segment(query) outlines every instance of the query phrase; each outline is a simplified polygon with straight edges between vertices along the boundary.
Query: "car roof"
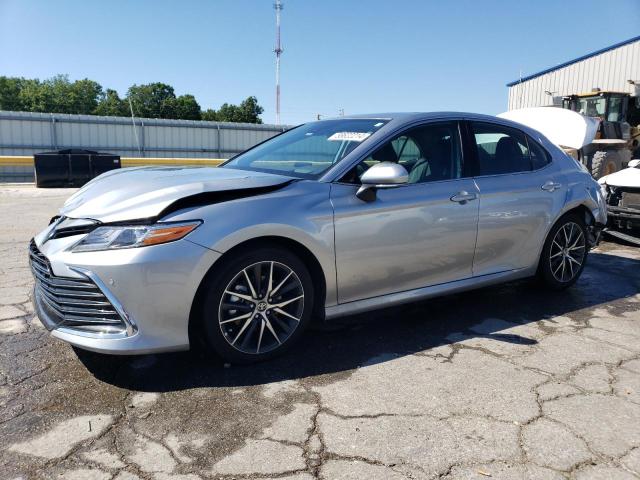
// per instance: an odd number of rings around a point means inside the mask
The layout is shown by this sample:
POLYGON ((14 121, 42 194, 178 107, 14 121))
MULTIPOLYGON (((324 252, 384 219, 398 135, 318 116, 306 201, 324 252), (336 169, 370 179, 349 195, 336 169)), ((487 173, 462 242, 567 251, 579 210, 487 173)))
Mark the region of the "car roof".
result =
POLYGON ((416 121, 437 119, 446 118, 459 119, 463 118, 467 119, 490 120, 490 121, 501 120, 497 117, 490 115, 467 112, 447 111, 435 111, 433 112, 390 112, 348 115, 339 117, 335 117, 326 120, 347 119, 375 119, 394 120, 410 122, 416 121))
POLYGON ((437 111, 435 112, 394 112, 363 114, 343 116, 320 120, 320 122, 328 120, 353 119, 373 119, 388 120, 391 127, 398 128, 416 122, 436 120, 470 120, 483 121, 500 124, 523 130, 530 134, 534 133, 540 134, 529 127, 525 125, 503 118, 491 115, 467 112, 445 111, 437 111))

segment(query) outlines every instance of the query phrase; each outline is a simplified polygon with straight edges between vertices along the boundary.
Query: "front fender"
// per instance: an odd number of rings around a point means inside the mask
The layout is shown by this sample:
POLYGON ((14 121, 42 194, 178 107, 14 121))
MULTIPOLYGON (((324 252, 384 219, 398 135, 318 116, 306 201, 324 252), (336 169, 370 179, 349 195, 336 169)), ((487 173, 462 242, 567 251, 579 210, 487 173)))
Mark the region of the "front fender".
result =
POLYGON ((204 223, 187 237, 192 242, 223 254, 242 243, 264 237, 282 237, 299 243, 312 253, 322 268, 326 287, 326 305, 334 305, 337 301, 334 242, 333 211, 329 199, 330 185, 325 183, 301 181, 290 185, 280 190, 263 195, 248 197, 227 202, 200 206, 179 211, 162 219, 168 221, 180 221, 190 219, 201 219, 204 223))

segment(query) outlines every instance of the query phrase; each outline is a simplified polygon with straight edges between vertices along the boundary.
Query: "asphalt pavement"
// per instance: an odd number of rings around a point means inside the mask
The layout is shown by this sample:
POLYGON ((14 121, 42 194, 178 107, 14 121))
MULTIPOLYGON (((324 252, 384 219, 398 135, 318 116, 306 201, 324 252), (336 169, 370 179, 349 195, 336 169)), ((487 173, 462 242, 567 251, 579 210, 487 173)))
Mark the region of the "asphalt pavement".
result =
POLYGON ((103 479, 330 479, 625 479, 640 478, 640 249, 606 241, 591 253, 580 281, 566 292, 550 292, 523 281, 345 319, 339 329, 309 332, 301 343, 284 357, 254 366, 235 366, 188 352, 134 357, 115 357, 84 353, 50 337, 33 314, 29 296, 33 281, 27 263, 27 241, 45 226, 72 190, 39 190, 25 186, 1 186, 0 195, 0 478, 103 479))

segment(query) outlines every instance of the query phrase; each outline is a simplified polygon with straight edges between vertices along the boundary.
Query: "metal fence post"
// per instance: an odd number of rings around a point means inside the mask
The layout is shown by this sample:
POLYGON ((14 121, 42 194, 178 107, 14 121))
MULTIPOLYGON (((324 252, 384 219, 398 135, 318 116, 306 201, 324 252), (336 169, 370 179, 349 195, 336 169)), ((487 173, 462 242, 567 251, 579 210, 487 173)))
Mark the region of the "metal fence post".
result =
POLYGON ((221 125, 217 124, 217 144, 218 158, 222 158, 221 138, 221 131, 220 126, 221 125))
POLYGON ((56 120, 53 114, 51 114, 51 121, 50 128, 51 136, 52 150, 57 150, 57 139, 56 124, 56 120))
POLYGON ((146 157, 145 148, 145 125, 143 120, 140 121, 141 139, 141 149, 142 157, 146 157))

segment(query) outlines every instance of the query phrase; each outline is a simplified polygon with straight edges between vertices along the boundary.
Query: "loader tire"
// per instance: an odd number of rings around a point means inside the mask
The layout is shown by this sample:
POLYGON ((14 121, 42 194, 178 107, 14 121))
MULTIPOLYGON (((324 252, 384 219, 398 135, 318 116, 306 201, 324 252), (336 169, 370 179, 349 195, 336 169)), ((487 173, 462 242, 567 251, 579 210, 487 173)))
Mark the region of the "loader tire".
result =
POLYGON ((596 151, 591 158, 591 174, 596 180, 602 177, 619 171, 622 168, 620 155, 614 151, 596 151))

